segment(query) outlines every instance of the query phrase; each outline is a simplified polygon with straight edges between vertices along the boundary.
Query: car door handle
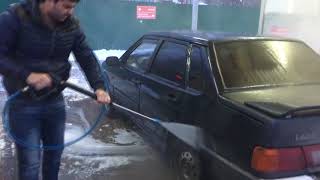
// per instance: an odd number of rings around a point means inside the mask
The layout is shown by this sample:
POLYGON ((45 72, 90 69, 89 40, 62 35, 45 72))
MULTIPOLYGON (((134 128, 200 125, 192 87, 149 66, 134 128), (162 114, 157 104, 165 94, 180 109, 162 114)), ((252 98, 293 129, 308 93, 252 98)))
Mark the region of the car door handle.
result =
POLYGON ((177 102, 177 98, 175 94, 168 94, 167 97, 168 97, 168 101, 171 102, 177 102))
POLYGON ((131 80, 130 78, 130 81, 137 85, 140 85, 141 83, 141 81, 140 80, 136 78, 132 78, 131 80))

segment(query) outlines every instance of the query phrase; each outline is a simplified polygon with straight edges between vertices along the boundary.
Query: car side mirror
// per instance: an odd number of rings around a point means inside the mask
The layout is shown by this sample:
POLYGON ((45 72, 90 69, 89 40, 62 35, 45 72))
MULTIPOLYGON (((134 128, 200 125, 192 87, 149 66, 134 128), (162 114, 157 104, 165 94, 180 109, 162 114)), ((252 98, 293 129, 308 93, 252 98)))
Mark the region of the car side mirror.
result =
POLYGON ((106 60, 105 59, 107 65, 110 66, 115 66, 120 65, 120 61, 118 57, 114 56, 109 56, 111 57, 107 57, 106 60))

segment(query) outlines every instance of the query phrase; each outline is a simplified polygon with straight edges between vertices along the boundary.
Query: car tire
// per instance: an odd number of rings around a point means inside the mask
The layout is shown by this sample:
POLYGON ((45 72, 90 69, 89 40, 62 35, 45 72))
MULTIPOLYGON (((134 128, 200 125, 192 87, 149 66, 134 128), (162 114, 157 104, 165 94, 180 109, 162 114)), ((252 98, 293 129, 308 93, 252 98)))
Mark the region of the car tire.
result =
POLYGON ((171 153, 170 164, 174 172, 173 173, 174 178, 172 179, 179 180, 201 180, 202 172, 203 174, 202 168, 202 164, 199 153, 197 152, 189 146, 178 140, 176 140, 170 144, 171 153))

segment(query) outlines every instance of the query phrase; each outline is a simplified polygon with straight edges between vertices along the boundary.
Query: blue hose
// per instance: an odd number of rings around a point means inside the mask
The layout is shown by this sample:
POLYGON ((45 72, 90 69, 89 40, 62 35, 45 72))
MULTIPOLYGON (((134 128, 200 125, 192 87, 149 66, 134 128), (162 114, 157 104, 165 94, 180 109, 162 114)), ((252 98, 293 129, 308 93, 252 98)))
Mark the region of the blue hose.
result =
POLYGON ((72 145, 81 140, 88 135, 92 133, 92 132, 102 120, 103 119, 103 115, 109 110, 109 105, 108 108, 107 108, 103 106, 102 107, 98 117, 95 121, 95 123, 81 136, 76 139, 66 143, 62 145, 58 145, 46 146, 41 145, 39 146, 26 143, 18 138, 13 134, 10 132, 9 119, 9 114, 10 106, 13 100, 23 93, 21 89, 15 93, 8 97, 8 98, 4 106, 2 117, 4 128, 9 138, 19 145, 32 149, 37 150, 56 150, 63 149, 68 146, 72 145))

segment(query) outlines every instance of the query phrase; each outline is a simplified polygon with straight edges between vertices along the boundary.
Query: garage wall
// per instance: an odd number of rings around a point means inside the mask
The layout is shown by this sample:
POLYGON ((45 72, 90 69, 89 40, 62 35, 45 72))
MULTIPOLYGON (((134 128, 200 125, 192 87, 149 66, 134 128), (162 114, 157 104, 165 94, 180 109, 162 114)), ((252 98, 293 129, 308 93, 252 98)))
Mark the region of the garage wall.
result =
MULTIPOLYGON (((77 10, 77 14, 80 18, 85 31, 88 32, 88 37, 95 48, 115 48, 126 49, 131 43, 139 38, 143 34, 147 32, 154 31, 181 30, 187 30, 191 29, 192 5, 180 5, 169 3, 141 3, 118 1, 95 0, 95 3, 89 0, 83 0, 77 10), (157 18, 154 20, 140 20, 136 19, 136 5, 142 5, 157 6, 157 18)), ((260 7, 243 7, 206 5, 208 6, 199 6, 199 12, 198 29, 202 31, 223 31, 250 34, 254 34, 258 31, 260 7)))
MULTIPOLYGON (((118 0, 81 0, 80 4, 77 6, 76 13, 81 22, 83 28, 87 35, 89 42, 94 49, 124 49, 128 48, 130 44, 137 40, 140 36, 147 32, 154 31, 183 30, 187 30, 191 29, 192 6, 187 4, 183 5, 170 3, 146 3, 130 2, 118 0), (157 10, 157 16, 155 20, 140 20, 136 19, 136 5, 145 5, 156 6, 157 10)), ((199 12, 198 29, 202 31, 237 32, 235 33, 255 34, 258 30, 260 5, 256 7, 236 5, 208 5, 204 6, 199 6, 199 12)), ((0 10, 4 10, 9 3, 16 2, 18 0, 1 0, 0 5, 0 10)))

